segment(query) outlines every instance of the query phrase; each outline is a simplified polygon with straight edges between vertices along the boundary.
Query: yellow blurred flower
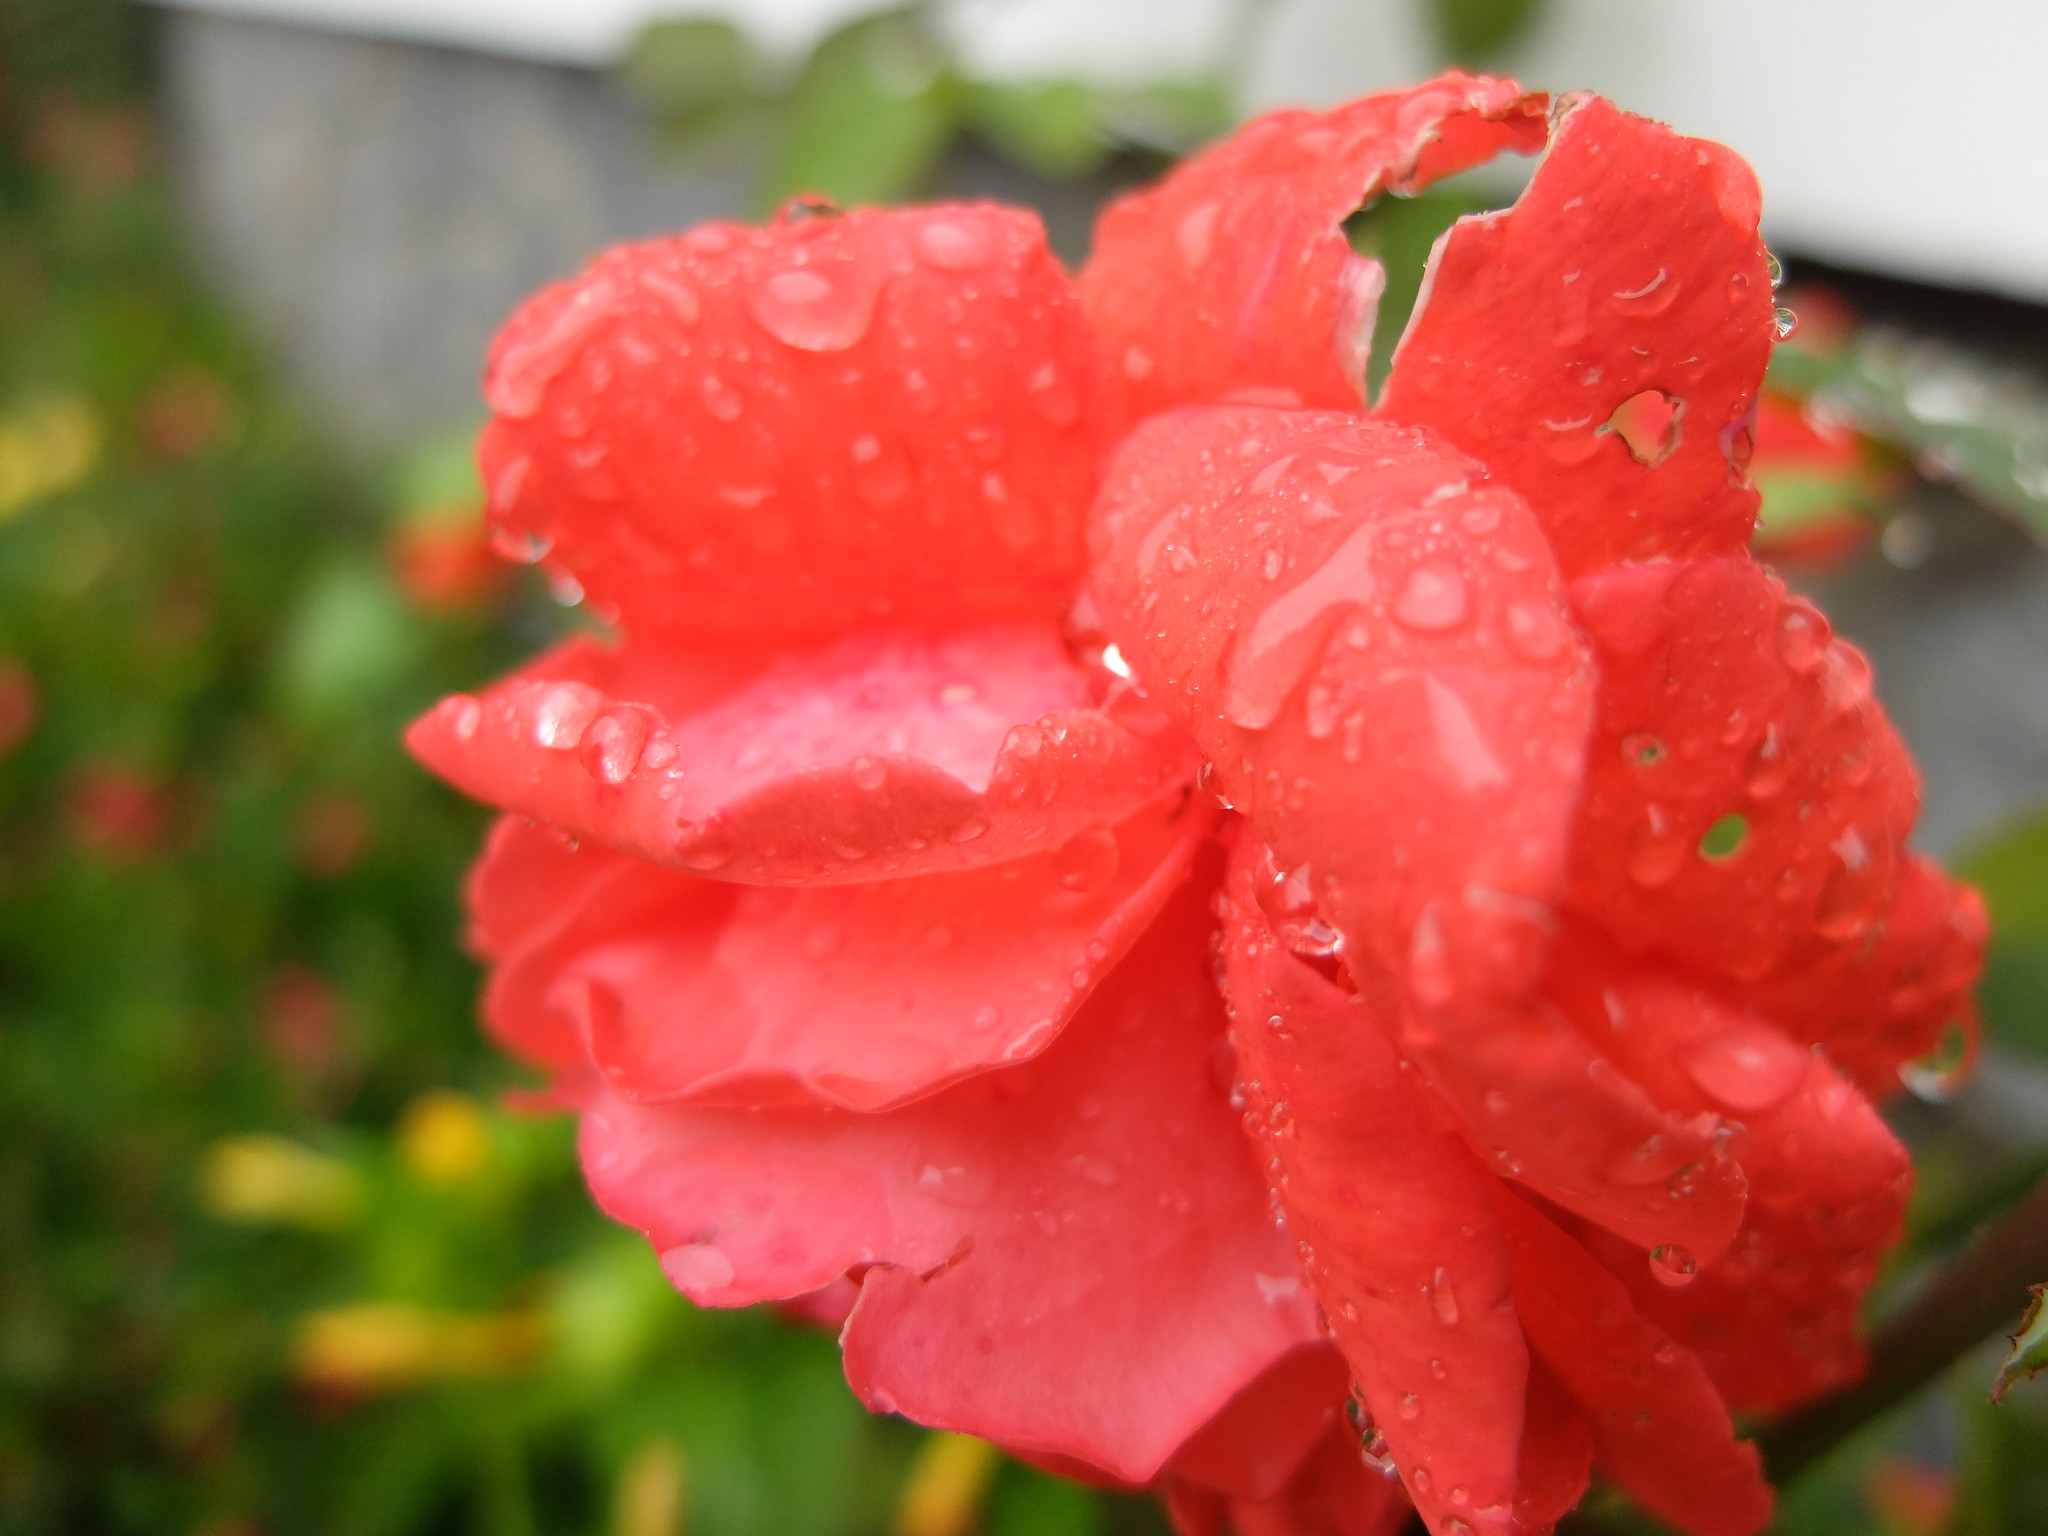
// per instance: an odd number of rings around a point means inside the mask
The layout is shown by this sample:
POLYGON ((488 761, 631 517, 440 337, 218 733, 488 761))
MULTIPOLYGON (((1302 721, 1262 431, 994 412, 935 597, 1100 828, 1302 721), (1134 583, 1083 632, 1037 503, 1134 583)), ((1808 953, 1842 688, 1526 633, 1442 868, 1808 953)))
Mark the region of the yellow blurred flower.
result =
POLYGON ((964 1536, 977 1521, 999 1463, 999 1452, 991 1443, 962 1434, 934 1433, 924 1440, 912 1462, 892 1523, 894 1536, 964 1536))
POLYGON ((656 1437, 642 1446, 622 1467, 615 1489, 612 1526, 614 1536, 681 1536, 685 1528, 687 1468, 681 1448, 667 1437, 656 1437))
POLYGON ((301 1318, 293 1346, 292 1375, 307 1385, 358 1393, 389 1392, 437 1382, 489 1379, 517 1374, 536 1362, 547 1340, 545 1318, 533 1312, 468 1314, 438 1310, 402 1302, 362 1302, 310 1313, 301 1318))
POLYGON ((4 521, 36 501, 76 485, 89 474, 97 460, 102 434, 99 417, 83 396, 65 395, 38 402, 0 419, 0 521, 4 521))
POLYGON ((345 1226, 361 1214, 365 1194, 359 1175, 346 1163, 275 1135, 254 1134, 225 1138, 213 1144, 204 1155, 199 1172, 199 1197, 204 1210, 221 1219, 250 1224, 275 1224, 323 1230, 345 1226))
POLYGON ((423 1094, 409 1105, 401 1117, 396 1133, 399 1156, 405 1167, 422 1182, 439 1187, 453 1187, 472 1181, 487 1168, 491 1155, 490 1128, 483 1109, 474 1099, 458 1092, 443 1090, 423 1094))

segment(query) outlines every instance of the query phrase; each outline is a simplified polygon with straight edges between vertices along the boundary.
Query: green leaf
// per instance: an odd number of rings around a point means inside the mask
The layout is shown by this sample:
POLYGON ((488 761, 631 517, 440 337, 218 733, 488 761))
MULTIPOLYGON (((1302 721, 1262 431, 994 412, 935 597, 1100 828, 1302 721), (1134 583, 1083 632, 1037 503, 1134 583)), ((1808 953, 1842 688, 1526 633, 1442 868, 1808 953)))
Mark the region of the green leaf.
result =
POLYGON ((1498 206, 1502 200, 1482 185, 1465 178, 1451 178, 1414 197, 1382 196, 1346 221, 1345 229, 1354 250, 1378 258, 1386 272, 1386 284, 1376 316, 1368 375, 1369 391, 1376 396, 1390 369, 1392 355, 1418 297, 1427 260, 1437 238, 1460 217, 1498 206))
POLYGON ((313 580, 290 624, 279 657, 279 679, 288 709, 303 721, 317 723, 342 722, 410 676, 423 646, 419 628, 383 576, 368 565, 346 560, 330 566, 313 580))
POLYGON ((941 50, 908 12, 894 12, 859 21, 822 39, 784 104, 785 134, 764 191, 770 209, 798 194, 815 192, 843 205, 896 201, 914 193, 925 184, 955 132, 957 91, 941 50))
POLYGON ((1753 478, 1762 497, 1758 526, 1760 534, 1782 539, 1813 526, 1870 512, 1870 500, 1864 478, 1853 472, 1758 469, 1753 478))
POLYGON ((1773 386, 1810 400, 1820 410, 1904 451, 1928 477, 1950 481, 1979 501, 2019 522, 2037 540, 2048 544, 2048 389, 2035 374, 2005 366, 1953 343, 1868 324, 1843 341, 1830 332, 1818 346, 1795 335, 1775 350, 1768 375, 1773 386))
POLYGON ((977 131, 1002 155, 1036 174, 1052 179, 1066 179, 1084 175, 1100 167, 1112 149, 1103 129, 1095 90, 1071 81, 1027 84, 1001 82, 972 84, 967 90, 966 105, 977 131))
POLYGON ((1991 1391, 1991 1402, 1999 1403, 2009 1388, 2022 1377, 2029 1379, 2048 1367, 2048 1307, 2044 1307, 2044 1301, 2048 1301, 2048 1286, 2038 1284, 2029 1288, 2030 1299, 2018 1332, 2010 1337, 2010 1347, 1995 1376, 1991 1391))
POLYGON ((1978 887, 1986 900, 1992 923, 1992 939, 1977 992, 1979 1008, 1989 1034, 2000 1043, 2048 1057, 2048 813, 2037 813, 2003 830, 1958 861, 1958 874, 1978 887))
POLYGON ((1098 94, 1097 109, 1100 128, 1112 142, 1169 156, 1185 154, 1231 127, 1234 115, 1228 88, 1222 80, 1213 80, 1166 81, 1098 94))
POLYGON ((1523 37, 1541 10, 1541 0, 1430 0, 1428 9, 1438 37, 1454 62, 1476 62, 1490 57, 1523 37))
POLYGON ((639 34, 622 67, 623 80, 629 92, 672 128, 687 128, 751 97, 754 66, 744 36, 725 19, 670 19, 652 23, 639 34))

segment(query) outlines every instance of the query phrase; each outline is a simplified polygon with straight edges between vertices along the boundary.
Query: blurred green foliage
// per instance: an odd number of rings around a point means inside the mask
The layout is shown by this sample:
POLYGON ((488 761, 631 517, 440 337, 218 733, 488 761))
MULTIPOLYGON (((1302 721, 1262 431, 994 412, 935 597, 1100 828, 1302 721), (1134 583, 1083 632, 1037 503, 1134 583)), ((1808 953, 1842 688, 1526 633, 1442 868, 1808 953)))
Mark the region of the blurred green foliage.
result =
POLYGON ((1020 82, 977 79, 959 62, 929 4, 878 8, 831 31, 795 64, 765 57, 728 21, 687 17, 653 23, 642 33, 624 68, 624 80, 678 145, 687 146, 721 134, 750 134, 771 146, 756 198, 765 213, 796 195, 818 195, 844 205, 901 200, 929 187, 948 149, 967 136, 1035 175, 1062 180, 1097 172, 1121 154, 1156 165, 1215 134, 1229 123, 1228 99, 1221 79, 1168 80, 1127 88, 1059 80, 1020 82))

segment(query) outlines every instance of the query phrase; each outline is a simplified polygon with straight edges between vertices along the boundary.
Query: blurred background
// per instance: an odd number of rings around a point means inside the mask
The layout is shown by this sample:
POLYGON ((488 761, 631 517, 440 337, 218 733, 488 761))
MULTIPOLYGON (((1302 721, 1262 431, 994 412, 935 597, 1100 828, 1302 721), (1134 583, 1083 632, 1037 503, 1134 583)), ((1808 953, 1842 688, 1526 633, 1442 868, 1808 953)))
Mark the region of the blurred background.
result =
MULTIPOLYGON (((2036 122, 2048 10, 2029 0, 1481 0, 509 0, 0 0, 0 1532, 307 1535, 1104 1536, 1164 1530, 1149 1503, 1049 1480, 972 1442, 865 1415, 844 1387, 832 1341, 795 1318, 698 1313, 670 1292, 642 1242, 594 1214, 575 1175, 572 1128, 522 1101, 523 1081, 480 1042, 457 898, 486 818, 417 771, 396 747, 404 720, 581 622, 576 598, 491 557, 469 451, 483 346, 517 300, 610 242, 823 191, 845 202, 982 194, 1036 204, 1073 262, 1101 200, 1265 106, 1333 101, 1463 60, 1555 89, 1586 86, 1742 150, 1760 169, 1788 315, 1759 440, 1763 550, 1865 647, 1928 779, 1921 841, 1985 883, 2000 930, 1981 997, 1990 1044, 1966 1086, 1947 1059, 1920 1063, 1895 1114, 1922 1166, 1908 1240, 1872 1305, 1881 1315, 2048 1168, 2048 171, 2036 122)), ((1802 1536, 1980 1536, 2048 1531, 2048 1398, 2024 1385, 1990 1406, 1991 1345, 1834 1454, 1790 1490, 1779 1525, 1802 1536)), ((1373 210, 1354 224, 1409 299, 1435 232, 1513 188, 1472 182, 1373 210)))

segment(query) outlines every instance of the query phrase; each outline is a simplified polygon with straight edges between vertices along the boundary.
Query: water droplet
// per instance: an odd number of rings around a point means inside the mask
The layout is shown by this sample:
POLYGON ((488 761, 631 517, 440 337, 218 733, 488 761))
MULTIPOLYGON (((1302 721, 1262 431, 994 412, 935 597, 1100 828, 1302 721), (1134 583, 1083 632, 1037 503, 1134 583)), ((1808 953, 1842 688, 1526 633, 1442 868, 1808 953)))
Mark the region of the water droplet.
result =
POLYGON ((1738 813, 1730 813, 1720 817, 1709 826, 1699 841, 1698 848, 1700 855, 1709 861, 1723 863, 1733 859, 1740 851, 1747 840, 1749 829, 1748 819, 1738 813))
POLYGON ((1679 284, 1670 280, 1667 268, 1659 267, 1653 276, 1635 288, 1614 291, 1612 297, 1618 310, 1627 315, 1646 316, 1658 314, 1669 308, 1677 295, 1679 284))
POLYGON ((1886 891, 1888 865, 1871 859, 1858 841, 1857 849, 1863 856, 1855 862, 1840 853, 1822 884, 1815 902, 1813 917, 1816 930, 1827 939, 1844 940, 1860 937, 1873 926, 1886 891))
POLYGON ((1792 765, 1788 754, 1784 751, 1777 723, 1772 721, 1767 727, 1764 735, 1748 756, 1745 771, 1745 788, 1754 799, 1764 800, 1774 797, 1785 785, 1790 775, 1792 765))
POLYGON ((1741 1025, 1713 1036, 1683 1053, 1683 1066, 1696 1085, 1722 1106, 1739 1113, 1756 1113, 1784 1101, 1805 1079, 1811 1064, 1811 1055, 1777 1031, 1768 1027, 1741 1025))
POLYGON ((1002 1017, 1000 1009, 993 1005, 984 1004, 976 1008, 968 1020, 969 1029, 978 1034, 985 1034, 993 1030, 1000 1024, 1002 1017))
POLYGON ((1683 841, 1674 835, 1660 807, 1653 805, 1646 808, 1646 819, 1630 830, 1625 861, 1630 878, 1645 888, 1654 888, 1667 884, 1677 876, 1684 865, 1686 851, 1683 841))
POLYGON ((638 273, 636 281, 642 289, 653 294, 670 313, 684 325, 692 325, 700 318, 701 302, 695 290, 675 276, 656 270, 648 270, 638 273))
POLYGON ((887 764, 873 757, 861 756, 854 759, 849 768, 849 777, 857 788, 870 793, 880 790, 887 780, 887 764))
POLYGON ((1463 792, 1469 794, 1506 785, 1510 777, 1485 738, 1464 697, 1432 675, 1425 675, 1422 680, 1435 746, 1463 792))
POLYGON ((1516 600, 1508 604, 1503 612, 1503 630, 1510 647, 1528 661, 1539 663, 1551 661, 1561 654, 1566 644, 1566 633, 1562 622, 1550 607, 1516 600))
POLYGON ((1269 603, 1248 628, 1239 631, 1225 660, 1222 708, 1229 721, 1247 730, 1263 730, 1279 717, 1290 694, 1315 661, 1343 607, 1368 601, 1376 586, 1372 570, 1378 531, 1368 527, 1353 532, 1312 572, 1269 603))
POLYGON ((1050 424, 1056 427, 1071 426, 1080 416, 1080 403, 1074 387, 1054 363, 1043 363, 1030 377, 1026 387, 1027 397, 1034 409, 1050 424))
POLYGON ((1439 1358, 1434 1358, 1429 1361, 1429 1370, 1433 1380, 1442 1381, 1447 1378, 1448 1372, 1445 1363, 1439 1358))
POLYGON ((532 736, 536 744, 548 749, 570 751, 578 746, 588 725, 605 704, 604 696, 584 683, 564 682, 547 687, 534 704, 531 717, 532 736))
POLYGON ((1456 994, 1457 977, 1434 910, 1425 909, 1412 932, 1407 978, 1408 987, 1422 1003, 1428 1006, 1439 1006, 1450 1001, 1456 994))
POLYGON ((586 594, 582 583, 573 575, 566 571, 551 569, 544 573, 550 596, 554 602, 563 607, 577 607, 584 601, 586 594))
POLYGON ((1413 1422, 1420 1418, 1422 1405, 1418 1396, 1412 1392, 1403 1394, 1398 1400, 1395 1408, 1396 1416, 1406 1422, 1413 1422))
POLYGON ((1409 628, 1433 632, 1452 629, 1464 622, 1468 607, 1465 582, 1457 569, 1444 565, 1424 564, 1411 571, 1393 605, 1394 616, 1409 628))
POLYGON ((1664 1285, 1677 1288, 1690 1284, 1697 1274, 1699 1268, 1697 1259, 1689 1249, 1676 1244, 1663 1244, 1652 1248, 1650 1255, 1650 1269, 1654 1278, 1664 1285))
POLYGON ((1783 264, 1773 251, 1766 250, 1766 268, 1770 284, 1774 290, 1783 283, 1785 275, 1783 264))
POLYGON ((744 403, 738 391, 719 376, 707 374, 698 385, 700 398, 707 412, 718 421, 728 423, 737 420, 744 411, 744 403))
POLYGON ((439 708, 449 729, 457 741, 466 743, 474 739, 481 724, 483 707, 475 697, 465 694, 457 694, 443 700, 439 708))
POLYGON ((962 844, 974 841, 986 834, 988 827, 986 822, 976 819, 971 819, 961 823, 947 833, 948 841, 957 844, 962 844))
POLYGON ((531 531, 501 526, 492 528, 490 536, 491 549, 502 558, 521 564, 535 564, 550 553, 553 547, 553 539, 531 531))
POLYGON ((815 352, 841 351, 854 346, 866 334, 882 286, 880 270, 849 262, 787 268, 747 287, 747 307, 757 322, 774 337, 794 349, 815 352))
POLYGON ((987 227, 981 223, 966 223, 939 217, 928 222, 919 231, 917 243, 918 255, 931 267, 949 271, 970 271, 986 266, 995 254, 994 241, 987 227))
POLYGON ((584 283, 539 329, 504 347, 493 360, 484 392, 494 413, 519 421, 531 417, 538 409, 547 386, 564 372, 599 323, 621 312, 619 293, 609 279, 601 277, 584 283))
POLYGON ((1207 263, 1212 250, 1215 227, 1220 211, 1220 203, 1212 201, 1199 206, 1184 216, 1177 229, 1177 248, 1184 264, 1191 272, 1207 263))
POLYGON ((857 438, 849 447, 854 490, 871 505, 884 506, 900 500, 909 487, 911 476, 909 463, 901 452, 870 433, 857 438))
POLYGON ((1777 645, 1781 658, 1797 676, 1812 676, 1823 664, 1831 631, 1823 615, 1804 599, 1792 598, 1785 603, 1779 614, 1777 633, 1777 645))
POLYGON ((1098 826, 1083 831, 1066 842, 1052 857, 1059 884, 1068 891, 1092 895, 1108 886, 1116 874, 1120 860, 1120 849, 1114 832, 1108 826, 1098 826))
POLYGON ((1797 332, 1799 325, 1799 317, 1791 308, 1780 306, 1774 310, 1773 325, 1776 339, 1781 342, 1791 339, 1797 332))
POLYGON ((1413 1471, 1410 1478, 1411 1485, 1416 1493, 1426 1495, 1429 1491, 1433 1482, 1432 1476, 1426 1467, 1418 1466, 1413 1471))
POLYGON ((660 1261, 662 1269, 672 1284, 687 1294, 722 1290, 733 1282, 735 1270, 730 1258, 714 1246, 692 1242, 662 1252, 660 1261))
POLYGON ((1456 1327, 1460 1318, 1460 1312, 1452 1281, 1446 1269, 1440 1267, 1435 1271, 1430 1284, 1430 1297, 1433 1314, 1444 1327, 1456 1327))
POLYGON ((584 731, 579 748, 579 760, 587 771, 604 783, 616 785, 625 782, 642 759, 642 752, 652 731, 652 721, 645 711, 628 706, 615 706, 598 715, 584 731))
POLYGON ((1950 1022, 1944 1026, 1933 1049, 1925 1055, 1902 1064, 1899 1069, 1900 1080, 1915 1096, 1932 1103, 1946 1103, 1966 1078, 1969 1061, 1970 1034, 1962 1023, 1950 1022))

